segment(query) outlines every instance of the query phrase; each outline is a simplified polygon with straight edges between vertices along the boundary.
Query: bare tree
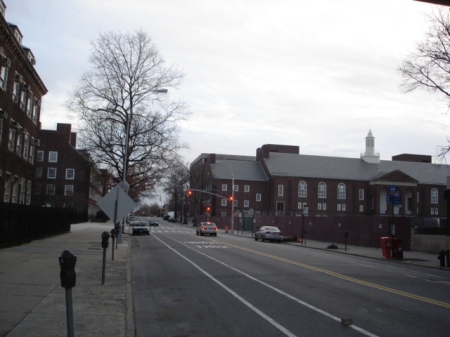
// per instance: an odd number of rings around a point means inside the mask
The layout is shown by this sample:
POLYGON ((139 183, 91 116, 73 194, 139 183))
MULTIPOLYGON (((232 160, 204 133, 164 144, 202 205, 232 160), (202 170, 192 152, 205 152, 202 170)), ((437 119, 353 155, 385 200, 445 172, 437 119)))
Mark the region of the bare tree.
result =
POLYGON ((166 67, 156 47, 145 32, 138 31, 133 34, 124 34, 111 32, 100 35, 97 41, 92 43, 93 51, 90 60, 93 69, 83 74, 78 84, 71 94, 66 106, 80 118, 79 133, 79 143, 90 152, 97 164, 108 169, 119 180, 125 179, 130 185, 130 196, 136 198, 145 196, 146 191, 150 191, 164 175, 164 171, 168 168, 178 150, 187 146, 178 142, 178 131, 177 122, 186 118, 189 114, 183 102, 171 100, 169 94, 162 94, 169 89, 177 89, 184 74, 175 67, 166 67))
MULTIPOLYGON (((179 157, 176 162, 174 162, 170 168, 167 176, 162 183, 164 191, 168 194, 174 207, 174 213, 175 219, 177 219, 177 215, 179 206, 183 206, 183 201, 187 199, 186 197, 187 193, 189 178, 189 171, 188 166, 184 164, 179 157)), ((181 213, 181 218, 183 218, 184 207, 181 207, 182 215, 181 213)))

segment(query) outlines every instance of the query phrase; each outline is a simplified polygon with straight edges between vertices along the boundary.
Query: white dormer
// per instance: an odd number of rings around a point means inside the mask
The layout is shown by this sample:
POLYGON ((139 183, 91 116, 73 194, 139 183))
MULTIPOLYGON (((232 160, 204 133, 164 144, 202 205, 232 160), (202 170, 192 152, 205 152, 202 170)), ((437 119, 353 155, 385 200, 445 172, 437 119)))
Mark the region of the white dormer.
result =
POLYGON ((369 130, 369 132, 366 138, 366 145, 365 152, 361 155, 361 159, 368 163, 379 163, 380 161, 380 157, 379 153, 375 153, 375 139, 372 134, 371 130, 369 130))

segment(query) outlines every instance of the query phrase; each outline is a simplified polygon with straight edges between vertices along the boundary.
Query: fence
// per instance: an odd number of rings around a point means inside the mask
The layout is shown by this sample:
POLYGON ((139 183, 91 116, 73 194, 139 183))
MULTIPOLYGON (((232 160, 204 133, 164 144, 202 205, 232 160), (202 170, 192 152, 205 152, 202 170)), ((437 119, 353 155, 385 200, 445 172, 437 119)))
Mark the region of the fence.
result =
POLYGON ((73 212, 69 209, 63 209, 42 207, 23 205, 8 203, 0 203, 0 248, 2 248, 29 242, 38 239, 68 232, 70 232, 70 228, 73 218, 73 212))

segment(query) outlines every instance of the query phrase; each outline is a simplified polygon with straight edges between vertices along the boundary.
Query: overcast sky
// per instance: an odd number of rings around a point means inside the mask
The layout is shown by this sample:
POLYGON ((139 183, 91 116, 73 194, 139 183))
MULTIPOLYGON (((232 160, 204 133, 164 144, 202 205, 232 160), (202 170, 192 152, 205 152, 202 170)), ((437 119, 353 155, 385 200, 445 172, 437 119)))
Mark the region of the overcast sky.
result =
POLYGON ((110 31, 131 32, 142 29, 151 37, 168 65, 177 65, 187 74, 179 90, 169 92, 172 97, 186 101, 192 114, 187 121, 181 124, 180 140, 189 143, 190 149, 181 153, 186 162, 191 162, 201 153, 255 155, 256 149, 264 144, 299 145, 302 154, 358 158, 365 149, 365 138, 370 128, 375 136, 375 146, 382 159, 390 160, 393 155, 404 153, 436 155, 438 146, 447 144, 450 122, 445 103, 435 94, 419 91, 403 95, 399 89, 401 78, 397 70, 403 60, 423 37, 429 26, 426 15, 438 6, 407 0, 175 0, 82 0, 72 1, 50 0, 5 0, 7 21, 17 24, 24 37, 23 44, 31 49, 37 60, 36 69, 50 92, 44 98, 41 120, 44 129, 56 129, 56 123, 75 123, 63 105, 70 90, 74 87, 82 73, 89 70, 90 42, 97 39, 99 33, 110 31))

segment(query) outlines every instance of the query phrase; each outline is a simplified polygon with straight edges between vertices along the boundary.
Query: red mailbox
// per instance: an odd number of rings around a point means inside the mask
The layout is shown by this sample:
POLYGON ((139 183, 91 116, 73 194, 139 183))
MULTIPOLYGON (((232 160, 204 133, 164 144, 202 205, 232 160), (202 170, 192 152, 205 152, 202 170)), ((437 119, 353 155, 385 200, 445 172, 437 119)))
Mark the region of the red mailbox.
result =
POLYGON ((381 237, 380 240, 380 244, 382 251, 382 257, 388 259, 392 258, 391 257, 392 249, 392 238, 388 237, 381 237))

